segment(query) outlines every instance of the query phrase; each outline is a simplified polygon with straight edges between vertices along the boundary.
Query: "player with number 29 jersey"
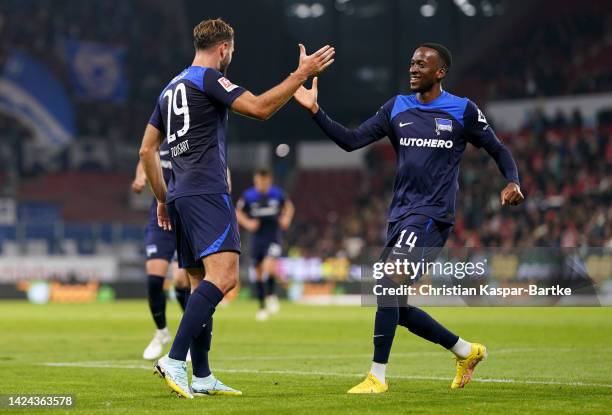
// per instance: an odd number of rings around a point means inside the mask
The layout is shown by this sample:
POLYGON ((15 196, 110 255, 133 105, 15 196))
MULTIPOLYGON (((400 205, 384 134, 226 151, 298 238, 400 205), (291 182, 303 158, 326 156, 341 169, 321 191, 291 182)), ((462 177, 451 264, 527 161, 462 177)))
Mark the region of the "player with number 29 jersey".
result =
POLYGON ((229 198, 226 153, 226 134, 229 106, 247 90, 232 83, 220 72, 212 68, 191 65, 170 81, 160 95, 149 123, 166 134, 172 165, 172 175, 168 184, 166 199, 177 235, 177 253, 181 267, 202 268, 201 258, 210 254, 222 251, 240 252, 240 240, 233 206, 229 198), (205 233, 194 231, 202 228, 211 230, 205 233), (185 196, 199 197, 197 201, 185 196), (180 210, 189 214, 179 215, 180 210))
POLYGON ((208 364, 208 352, 211 346, 214 310, 225 295, 236 286, 238 279, 240 244, 236 214, 230 198, 227 174, 226 133, 229 110, 255 119, 266 120, 287 103, 296 90, 310 77, 318 74, 333 63, 334 49, 328 45, 308 56, 303 45, 299 44, 300 55, 298 67, 279 84, 259 95, 255 95, 233 84, 223 75, 231 62, 234 49, 234 29, 221 19, 202 20, 193 30, 195 55, 191 65, 170 81, 160 94, 155 109, 145 130, 140 150, 142 165, 157 202, 158 226, 175 230, 179 267, 187 269, 193 289, 169 354, 158 360, 154 368, 170 389, 182 397, 191 399, 195 395, 241 395, 240 391, 229 387, 214 377, 208 364), (167 187, 164 183, 157 151, 164 137, 168 142, 173 172, 167 187), (190 385, 185 363, 188 350, 191 350, 193 374, 190 385))
POLYGON ((172 161, 172 177, 168 185, 167 203, 181 196, 229 193, 227 177, 226 145, 225 141, 228 117, 228 109, 236 98, 245 92, 244 88, 233 84, 216 69, 191 66, 173 79, 162 91, 149 123, 166 133, 172 161))

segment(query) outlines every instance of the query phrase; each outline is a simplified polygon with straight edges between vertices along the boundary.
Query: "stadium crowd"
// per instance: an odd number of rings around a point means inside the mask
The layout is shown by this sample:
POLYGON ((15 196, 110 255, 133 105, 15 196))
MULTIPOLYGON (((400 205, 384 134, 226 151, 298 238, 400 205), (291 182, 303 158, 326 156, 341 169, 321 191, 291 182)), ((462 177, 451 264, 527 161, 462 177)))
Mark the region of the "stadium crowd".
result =
MULTIPOLYGON (((25 50, 45 64, 71 94, 75 105, 78 137, 102 136, 111 142, 125 142, 126 138, 139 137, 144 123, 150 114, 152 104, 162 84, 176 74, 192 53, 188 41, 182 47, 176 47, 176 38, 188 30, 181 22, 168 15, 169 9, 162 6, 162 2, 148 2, 145 8, 143 0, 76 2, 68 0, 42 0, 34 1, 7 0, 0 3, 0 67, 13 50, 25 50), (75 94, 65 54, 65 42, 71 39, 125 49, 125 76, 128 86, 127 96, 119 102, 96 100, 83 100, 75 94), (159 26, 156 22, 172 19, 176 24, 159 26)), ((492 46, 484 55, 484 61, 479 61, 457 74, 461 79, 457 90, 473 96, 473 85, 478 85, 477 90, 487 91, 486 100, 575 93, 612 91, 612 14, 600 11, 605 5, 604 1, 578 6, 571 2, 564 2, 565 6, 547 10, 548 2, 544 1, 517 33, 512 29, 500 37, 503 43, 492 46)), ((454 52, 459 58, 463 51, 458 50, 454 52)))
POLYGON ((608 7, 604 2, 594 1, 576 7, 576 2, 541 2, 539 13, 531 13, 526 22, 520 22, 518 28, 506 34, 505 40, 489 49, 478 62, 471 66, 461 78, 463 84, 484 86, 486 100, 595 93, 612 90, 612 14, 605 12, 608 7))
POLYGON ((149 115, 160 85, 172 76, 177 69, 176 62, 182 62, 176 56, 183 53, 182 49, 162 46, 170 43, 172 25, 165 25, 163 29, 155 23, 164 20, 163 11, 156 3, 144 8, 140 0, 130 0, 118 2, 111 0, 97 0, 93 2, 77 2, 66 0, 41 0, 36 2, 15 0, 0 1, 0 68, 14 50, 23 50, 44 64, 57 79, 61 81, 70 95, 75 107, 78 137, 102 136, 111 142, 125 141, 125 137, 139 137, 143 124, 149 115), (65 41, 90 42, 126 51, 123 77, 127 79, 128 89, 125 97, 117 101, 86 99, 78 96, 73 86, 66 54, 65 41), (150 71, 142 72, 143 67, 156 68, 150 71), (164 48, 165 54, 158 53, 159 48, 164 48))

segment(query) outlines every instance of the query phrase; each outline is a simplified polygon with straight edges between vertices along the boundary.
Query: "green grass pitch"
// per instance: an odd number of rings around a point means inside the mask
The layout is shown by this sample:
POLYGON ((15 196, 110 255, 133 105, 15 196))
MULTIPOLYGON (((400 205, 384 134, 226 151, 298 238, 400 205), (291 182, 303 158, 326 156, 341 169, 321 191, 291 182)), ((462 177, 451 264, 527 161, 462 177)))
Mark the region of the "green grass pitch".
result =
MULTIPOLYGON (((417 337, 399 326, 389 366, 390 392, 382 395, 354 396, 344 393, 365 376, 370 364, 374 308, 348 307, 318 307, 284 304, 281 314, 263 323, 254 321, 255 303, 239 302, 216 311, 211 358, 213 372, 227 384, 243 390, 243 397, 208 397, 187 401, 171 395, 161 380, 152 375, 152 363, 141 360, 140 356, 154 330, 145 301, 122 301, 108 304, 35 306, 22 302, 0 302, 0 394, 71 394, 77 398, 73 409, 0 409, 3 413, 134 414, 378 414, 608 414, 612 413, 612 308, 428 308, 431 314, 466 339, 482 342, 489 347, 489 359, 477 368, 475 380, 463 390, 451 391, 449 387, 454 373, 453 360, 448 352, 417 337)), ((168 304, 170 330, 176 330, 180 313, 177 304, 168 304)))

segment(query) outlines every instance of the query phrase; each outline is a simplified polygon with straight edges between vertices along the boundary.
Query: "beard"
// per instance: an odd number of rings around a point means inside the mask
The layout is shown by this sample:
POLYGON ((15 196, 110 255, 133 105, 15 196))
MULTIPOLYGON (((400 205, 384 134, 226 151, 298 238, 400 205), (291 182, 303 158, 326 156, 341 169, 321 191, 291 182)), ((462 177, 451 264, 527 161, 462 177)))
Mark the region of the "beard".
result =
POLYGON ((230 60, 228 55, 220 64, 220 72, 224 74, 225 75, 227 70, 230 63, 230 60))
POLYGON ((423 93, 428 91, 432 89, 435 83, 433 82, 422 82, 416 87, 410 87, 411 92, 416 93, 423 93))

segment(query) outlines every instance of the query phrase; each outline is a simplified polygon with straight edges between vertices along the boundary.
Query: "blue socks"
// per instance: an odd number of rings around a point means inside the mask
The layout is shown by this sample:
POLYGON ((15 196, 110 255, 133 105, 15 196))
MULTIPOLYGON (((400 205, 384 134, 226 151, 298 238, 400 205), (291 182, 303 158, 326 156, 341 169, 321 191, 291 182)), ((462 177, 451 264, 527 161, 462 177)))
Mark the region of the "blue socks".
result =
POLYGON ((255 290, 256 296, 259 302, 260 308, 260 309, 264 309, 265 307, 265 285, 263 281, 255 281, 255 290))
POLYGON ((212 316, 198 337, 194 338, 190 346, 192 361, 193 375, 199 378, 204 378, 210 375, 211 371, 209 366, 208 355, 211 346, 213 325, 212 316))
MULTIPOLYGON (((440 345, 447 349, 452 348, 457 342, 459 337, 448 330, 424 311, 418 308, 407 305, 407 296, 379 296, 374 329, 374 349, 373 362, 383 364, 388 363, 390 353, 397 325, 405 327, 411 332, 429 341, 440 345)), ((387 278, 383 278, 380 284, 384 287, 397 287, 395 283, 387 278)))
MULTIPOLYGON (((393 342, 395 332, 399 319, 399 312, 398 297, 393 295, 387 296, 378 296, 377 300, 378 306, 375 318, 374 333, 373 341, 374 345, 374 349, 373 362, 378 363, 387 364, 393 342)), ((385 288, 395 287, 398 285, 385 276, 381 281, 381 285, 385 288)))
POLYGON ((273 275, 269 275, 266 282, 267 286, 267 295, 275 295, 276 293, 276 277, 273 275))
POLYGON ((440 345, 447 349, 452 348, 457 342, 459 337, 451 332, 434 319, 426 312, 416 307, 408 306, 399 308, 399 320, 398 324, 406 328, 411 332, 429 341, 440 345))
POLYGON ((175 287, 175 292, 177 300, 179 303, 184 313, 190 296, 190 288, 179 288, 175 287))
MULTIPOLYGON (((169 358, 185 361, 187 353, 193 340, 198 338, 208 325, 217 305, 223 298, 224 294, 211 282, 204 280, 198 286, 195 291, 191 294, 169 354, 169 358)), ((196 364, 194 357, 192 349, 192 363, 196 364)))
POLYGON ((147 290, 149 307, 157 328, 158 329, 162 329, 166 327, 166 298, 163 286, 164 286, 164 277, 153 275, 147 275, 147 290))

